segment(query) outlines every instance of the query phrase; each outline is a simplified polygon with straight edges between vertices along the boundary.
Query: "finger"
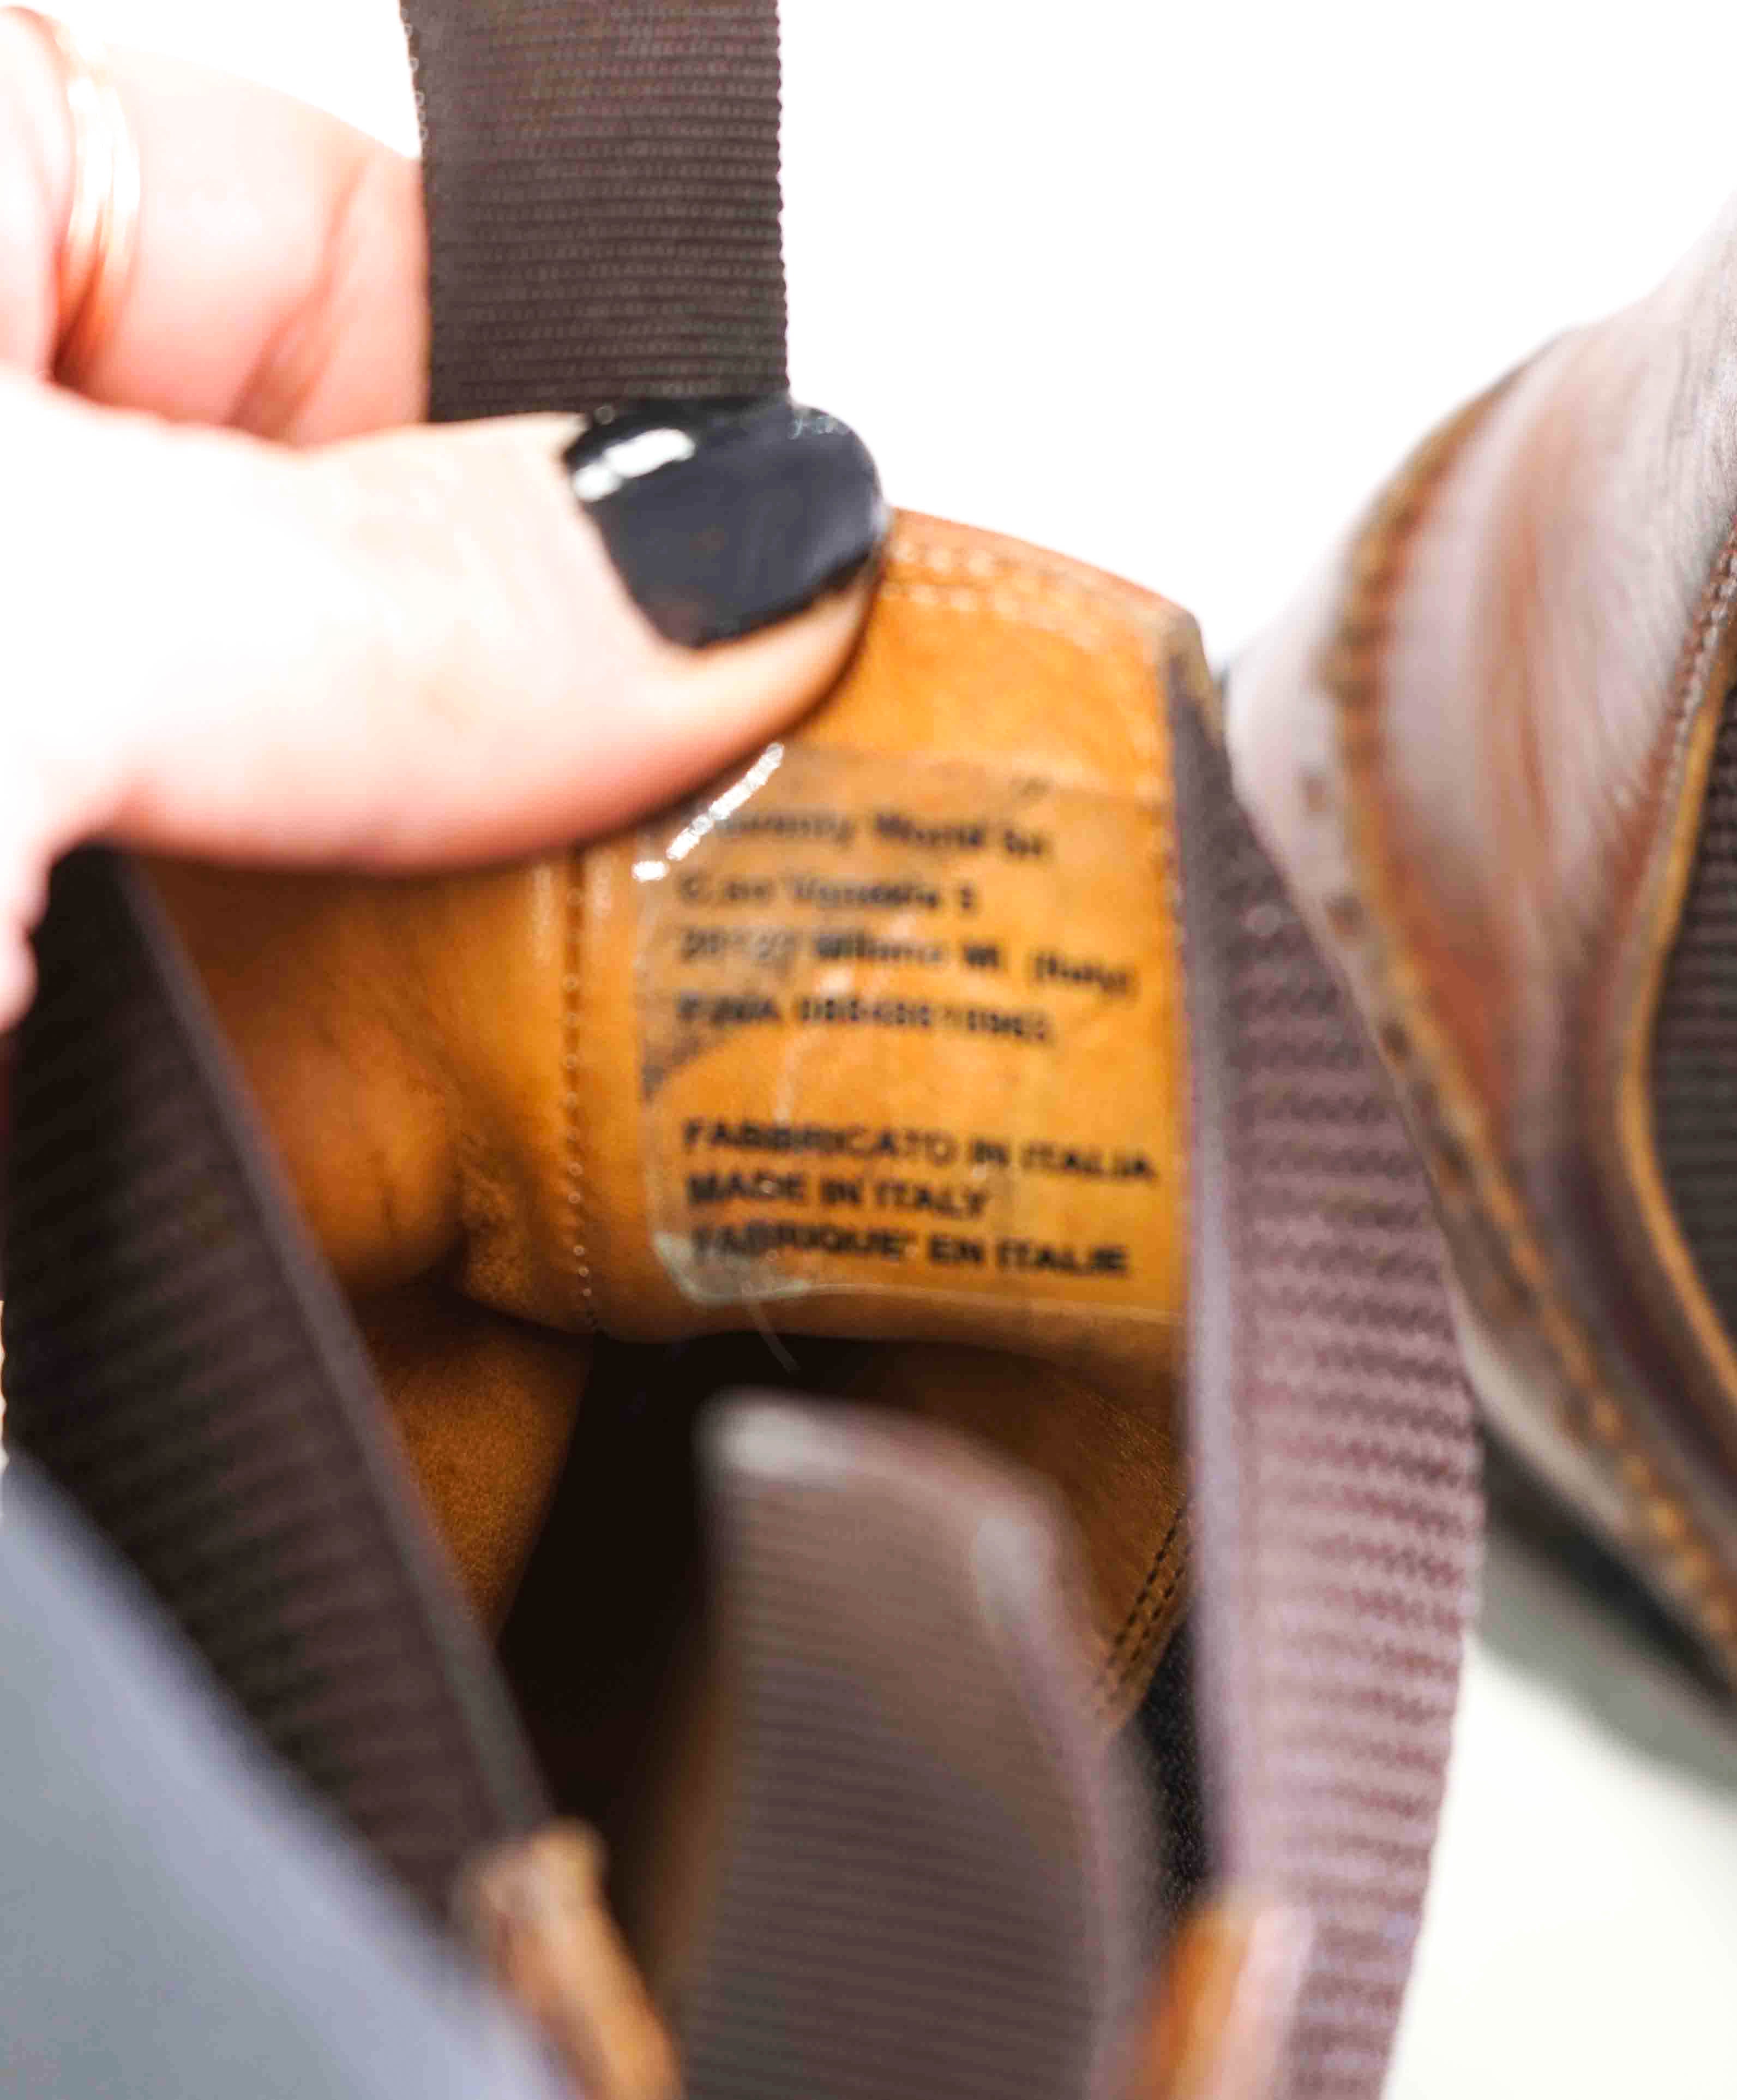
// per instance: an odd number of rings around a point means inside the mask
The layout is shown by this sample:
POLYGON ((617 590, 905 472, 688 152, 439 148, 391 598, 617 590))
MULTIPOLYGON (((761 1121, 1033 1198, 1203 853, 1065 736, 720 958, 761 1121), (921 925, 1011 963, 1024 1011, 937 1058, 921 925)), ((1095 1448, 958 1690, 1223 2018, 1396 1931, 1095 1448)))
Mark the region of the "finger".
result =
MULTIPOLYGON (((112 54, 113 73, 142 161, 140 214, 135 263, 112 332, 86 377, 86 390, 98 399, 306 444, 417 420, 424 413, 426 388, 425 238, 418 166, 328 115, 267 89, 171 59, 121 51, 112 54)), ((40 33, 15 15, 0 15, 0 362, 45 377, 52 360, 55 329, 55 267, 69 202, 71 138, 59 68, 40 33)))
MULTIPOLYGON (((236 436, 118 416, 15 381, 0 384, 0 447, 13 492, 0 524, 0 554, 15 584, 7 682, 20 708, 14 737, 52 815, 52 846, 97 832, 139 845, 224 858, 403 867, 510 856, 614 826, 716 770, 800 712, 839 673, 863 615, 866 585, 825 597, 800 616, 738 642, 691 651, 662 639, 636 607, 558 462, 572 426, 553 417, 386 435, 302 455, 236 436)), ((862 514, 861 553, 871 553, 881 518, 871 475, 871 514, 858 486, 840 492, 862 514)))

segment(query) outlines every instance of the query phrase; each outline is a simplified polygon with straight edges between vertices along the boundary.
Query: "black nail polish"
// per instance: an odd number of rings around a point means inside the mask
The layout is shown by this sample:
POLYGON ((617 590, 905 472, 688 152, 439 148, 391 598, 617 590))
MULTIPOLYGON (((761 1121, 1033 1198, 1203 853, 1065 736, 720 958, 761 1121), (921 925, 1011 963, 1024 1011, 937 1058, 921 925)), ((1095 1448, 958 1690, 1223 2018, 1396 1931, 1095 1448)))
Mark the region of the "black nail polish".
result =
POLYGON ((798 611, 865 565, 884 537, 888 515, 871 457, 853 430, 831 416, 779 399, 642 404, 599 413, 564 457, 575 496, 598 528, 633 599, 665 638, 693 647, 743 634, 798 611))

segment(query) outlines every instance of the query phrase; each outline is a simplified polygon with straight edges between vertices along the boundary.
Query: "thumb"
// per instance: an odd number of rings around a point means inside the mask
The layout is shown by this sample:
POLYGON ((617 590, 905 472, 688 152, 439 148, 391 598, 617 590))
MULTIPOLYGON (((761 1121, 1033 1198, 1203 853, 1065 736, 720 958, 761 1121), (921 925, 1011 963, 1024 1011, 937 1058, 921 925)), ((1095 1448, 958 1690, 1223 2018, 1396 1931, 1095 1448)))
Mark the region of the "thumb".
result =
POLYGON ((423 867, 530 851, 615 825, 714 771, 790 721, 835 679, 856 639, 885 514, 869 456, 844 426, 787 404, 642 411, 575 436, 577 420, 549 417, 371 436, 306 453, 98 409, 33 386, 0 384, 0 448, 12 483, 0 545, 20 611, 3 704, 37 803, 39 859, 93 833, 141 846, 251 860, 423 867))

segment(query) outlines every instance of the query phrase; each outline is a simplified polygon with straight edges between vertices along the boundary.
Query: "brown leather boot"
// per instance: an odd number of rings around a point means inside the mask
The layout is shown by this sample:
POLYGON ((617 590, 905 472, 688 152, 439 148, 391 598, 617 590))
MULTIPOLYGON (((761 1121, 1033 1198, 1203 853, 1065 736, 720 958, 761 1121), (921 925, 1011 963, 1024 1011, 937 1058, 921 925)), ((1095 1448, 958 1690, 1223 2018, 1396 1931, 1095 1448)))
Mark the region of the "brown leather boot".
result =
MULTIPOLYGON (((764 1329, 844 1338, 836 1386, 905 1398, 1047 1467, 1086 1527, 1099 1594, 1088 1694, 1043 1537, 983 1475, 827 1447, 827 1428, 715 1450, 714 1532, 734 1533, 738 1816, 702 1876, 722 1890, 713 2049, 689 2026, 694 2091, 1117 2093, 1114 1891, 1151 1875, 1174 1917, 1195 1886, 1111 1812, 1101 1717, 1131 1704, 1177 1609, 1184 1533, 1175 1409, 1185 1336, 1201 1590, 1200 1707, 1222 1907, 1185 1941, 1141 2090, 1372 2099, 1399 2008, 1438 1803, 1476 1526, 1466 1423, 1420 1179, 1344 1000, 1233 801, 1192 628, 1152 598, 1027 549, 910 520, 855 671, 804 730, 641 836, 494 877, 389 889, 165 873, 478 1598, 498 1613, 539 1524, 596 1334, 667 1338, 764 1329)), ((57 870, 21 1061, 6 1246, 11 1425, 174 1612, 262 1734, 430 1908, 490 1855, 499 1963, 584 2069, 665 2077, 571 1847, 507 1853, 550 1806, 483 1649, 405 1501, 352 1324, 290 1210, 199 989, 137 870, 93 850, 57 870)), ((773 8, 411 2, 429 174, 434 416, 777 394, 784 384, 773 8)), ((835 549, 769 496, 739 535, 707 524, 688 551, 748 571, 769 523, 835 575, 835 549)), ((614 1617, 609 1572, 558 1598, 570 1626, 614 1617)), ((1174 1667, 1158 1682, 1177 1778, 1190 1686, 1174 1667)))
POLYGON ((1654 294, 1608 320, 1564 337, 1438 431, 1403 470, 1317 587, 1233 670, 1227 726, 1239 791, 1323 944, 1347 977, 1405 1102, 1456 1256, 1460 1327, 1484 1409, 1501 1436, 1630 1562, 1731 1678, 1737 1668, 1737 1265, 1732 1190, 1737 1165, 1737 967, 1734 967, 1737 547, 1732 522, 1734 367, 1728 317, 1737 223, 1730 215, 1654 294))
MULTIPOLYGON (((1097 1590, 1091 1699, 1105 1720, 1131 1705, 1176 1612, 1184 1524, 1175 1406, 1185 1362, 1200 1668, 1159 1677, 1140 1727, 1173 1782, 1197 1724, 1212 1819, 1157 1867, 1172 1917, 1211 1876, 1219 1906, 1197 1940, 1215 2014, 1163 2023, 1155 2055, 1285 2067, 1296 2090, 1364 2100, 1378 2089, 1411 1958, 1448 1743, 1479 1515, 1467 1414, 1422 1178, 1351 1008, 1237 804, 1191 623, 1147 594, 1001 540, 906 520, 854 667, 807 726, 686 810, 589 853, 456 882, 386 885, 161 872, 324 1246, 362 1316, 400 1423, 476 1595, 498 1612, 540 1522, 596 1336, 822 1335, 859 1352, 831 1383, 904 1399, 1049 1467, 1085 1527, 1097 1590)), ((351 1327, 281 1194, 201 993, 139 871, 89 851, 57 870, 22 1047, 7 1236, 9 1427, 97 1520, 193 1633, 261 1728, 411 1886, 439 1905, 473 1853, 544 1815, 544 1788, 392 1481, 351 1327)), ((619 1621, 638 1582, 609 1563, 540 1584, 543 1639, 514 1683, 586 1686, 577 1637, 619 1621)), ((681 1426, 674 1377, 585 1410, 567 1474, 631 1529, 647 1505, 587 1433, 681 1426)), ((564 1805, 567 1718, 528 1714, 564 1805)), ((845 1586, 877 1639, 876 1577, 845 1586)))
POLYGON ((1085 1538, 1096 1589, 1097 1699, 1118 1714, 1137 1700, 1181 1608, 1186 1536, 1176 1397, 1185 1286, 1186 1090, 1166 695, 1204 709, 1210 690, 1193 621, 1161 599, 1074 563, 968 528, 908 516, 897 526, 871 622, 847 677, 800 730, 681 809, 617 840, 499 872, 418 882, 249 875, 179 865, 156 871, 262 1103, 311 1226, 356 1308, 411 1454, 479 1605, 497 1621, 513 1593, 561 1461, 594 1334, 663 1342, 741 1329, 853 1339, 843 1388, 969 1428, 1058 1485, 1085 1538))

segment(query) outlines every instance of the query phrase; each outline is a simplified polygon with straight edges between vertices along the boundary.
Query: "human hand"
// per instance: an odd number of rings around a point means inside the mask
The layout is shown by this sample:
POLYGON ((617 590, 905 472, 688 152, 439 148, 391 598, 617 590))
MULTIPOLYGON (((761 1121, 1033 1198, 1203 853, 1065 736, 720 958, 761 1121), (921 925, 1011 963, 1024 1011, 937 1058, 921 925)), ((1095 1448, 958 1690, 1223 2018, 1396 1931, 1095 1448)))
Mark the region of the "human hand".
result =
POLYGON ((856 637, 869 588, 862 579, 772 628, 698 651, 664 640, 640 612, 559 465, 577 423, 551 416, 422 430, 427 359, 425 226, 418 168, 330 117, 262 89, 170 60, 117 52, 113 69, 143 164, 139 251, 124 301, 73 394, 50 383, 57 332, 55 265, 70 194, 71 139, 58 71, 45 40, 20 16, 0 14, 0 456, 7 464, 0 560, 7 582, 0 811, 0 1028, 23 1011, 33 981, 27 942, 55 856, 82 837, 237 860, 410 868, 515 854, 610 827, 703 778, 797 714, 835 676, 856 637))

